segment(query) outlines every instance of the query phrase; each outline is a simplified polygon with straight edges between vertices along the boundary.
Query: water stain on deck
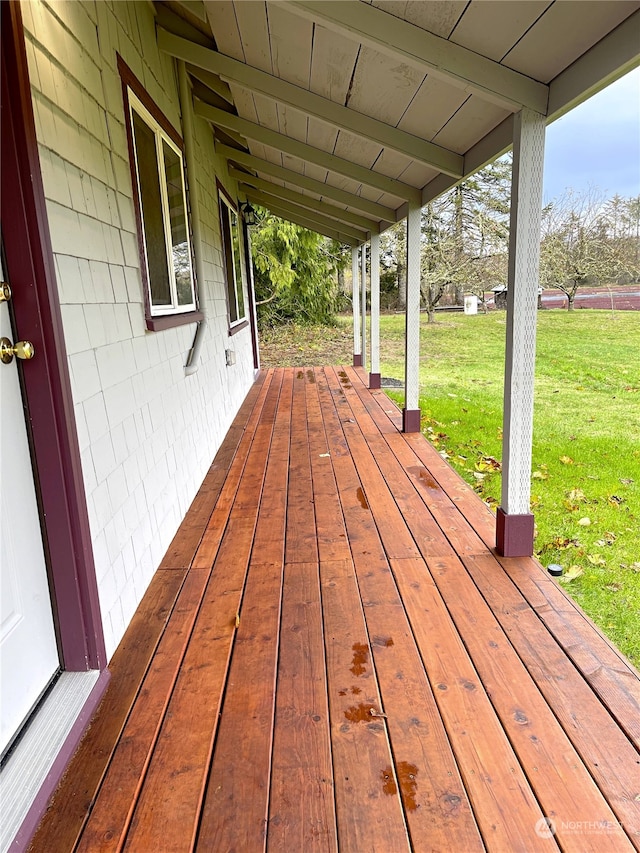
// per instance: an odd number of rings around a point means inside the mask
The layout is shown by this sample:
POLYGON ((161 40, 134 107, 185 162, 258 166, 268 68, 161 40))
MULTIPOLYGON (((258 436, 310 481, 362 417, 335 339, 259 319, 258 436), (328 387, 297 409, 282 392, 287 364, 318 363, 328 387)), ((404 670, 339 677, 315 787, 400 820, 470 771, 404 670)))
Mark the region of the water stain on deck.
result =
POLYGON ((315 384, 316 380, 313 370, 309 369, 308 371, 307 369, 307 378, 310 384, 315 384))
POLYGON ((365 496, 362 488, 359 486, 356 493, 358 501, 363 509, 369 509, 369 506, 365 496))
POLYGON ((343 371, 338 371, 338 375, 342 384, 345 388, 349 388, 353 387, 345 370, 341 370, 343 371))
POLYGON ((413 764, 406 762, 399 762, 396 767, 399 782, 403 800, 405 807, 408 811, 414 811, 419 807, 416 801, 418 768, 413 764))
POLYGON ((359 676, 363 675, 366 671, 366 664, 368 663, 369 653, 369 649, 366 644, 356 643, 351 647, 354 653, 352 662, 351 671, 354 675, 359 676))
POLYGON ((298 379, 302 379, 304 378, 304 374, 303 371, 299 370, 297 373, 296 378, 298 379))
POLYGON ((371 705, 366 703, 361 703, 358 705, 349 707, 344 713, 345 718, 349 721, 355 723, 369 721, 372 719, 371 712, 371 705))
POLYGON ((412 466, 407 468, 408 472, 417 479, 420 484, 421 485, 428 489, 441 491, 441 487, 427 469, 421 466, 412 466))
POLYGON ((389 796, 393 796, 397 794, 397 786, 393 774, 393 770, 391 766, 389 766, 380 772, 383 783, 383 792, 389 796))

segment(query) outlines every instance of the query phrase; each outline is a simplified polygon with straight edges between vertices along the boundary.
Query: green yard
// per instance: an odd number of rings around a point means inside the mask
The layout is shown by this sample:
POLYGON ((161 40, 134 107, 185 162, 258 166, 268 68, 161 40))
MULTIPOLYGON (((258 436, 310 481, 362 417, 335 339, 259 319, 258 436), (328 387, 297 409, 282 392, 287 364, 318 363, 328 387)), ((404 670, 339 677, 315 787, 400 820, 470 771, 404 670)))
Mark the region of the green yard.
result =
MULTIPOLYGON (((637 312, 557 311, 539 312, 532 482, 532 504, 537 523, 536 552, 543 565, 559 562, 566 572, 561 582, 636 666, 640 664, 640 316, 637 312)), ((435 324, 423 323, 421 341, 421 403, 424 433, 489 504, 496 507, 500 494, 501 432, 505 312, 493 312, 487 315, 439 314, 435 324)), ((286 328, 263 341, 264 364, 336 363, 351 359, 350 320, 341 318, 336 328, 319 330, 286 328)), ((403 315, 392 315, 381 318, 382 376, 403 378, 403 315)), ((402 405, 401 394, 393 397, 402 405)))

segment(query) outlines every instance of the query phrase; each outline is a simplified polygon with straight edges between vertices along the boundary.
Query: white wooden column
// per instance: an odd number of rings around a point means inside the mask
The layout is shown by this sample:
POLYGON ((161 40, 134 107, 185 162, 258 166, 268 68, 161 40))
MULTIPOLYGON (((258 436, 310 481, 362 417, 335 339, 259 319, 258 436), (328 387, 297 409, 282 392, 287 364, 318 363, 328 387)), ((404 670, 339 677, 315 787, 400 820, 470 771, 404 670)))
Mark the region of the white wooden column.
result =
POLYGON ((366 368, 367 358, 367 322, 366 324, 367 314, 366 283, 366 255, 367 257, 366 242, 361 245, 361 313, 362 317, 361 326, 361 345, 362 365, 366 368))
POLYGON ((530 511, 530 500, 537 303, 539 276, 540 232, 543 179, 545 128, 545 118, 532 110, 524 109, 514 117, 514 145, 511 201, 504 396, 502 482, 501 505, 497 513, 497 551, 506 556, 527 556, 533 554, 534 518, 530 511))
POLYGON ((369 376, 369 389, 377 389, 381 387, 380 363, 380 237, 378 233, 372 233, 370 241, 371 250, 370 257, 370 279, 371 307, 370 311, 371 325, 370 339, 371 365, 369 376))
POLYGON ((421 205, 410 203, 407 219, 406 262, 407 275, 406 298, 405 351, 405 406, 403 410, 403 432, 420 432, 419 383, 420 314, 420 241, 421 205))
POLYGON ((353 323, 353 338, 354 342, 353 353, 353 366, 362 366, 361 340, 360 331, 360 292, 359 277, 358 246, 352 247, 352 301, 353 323))

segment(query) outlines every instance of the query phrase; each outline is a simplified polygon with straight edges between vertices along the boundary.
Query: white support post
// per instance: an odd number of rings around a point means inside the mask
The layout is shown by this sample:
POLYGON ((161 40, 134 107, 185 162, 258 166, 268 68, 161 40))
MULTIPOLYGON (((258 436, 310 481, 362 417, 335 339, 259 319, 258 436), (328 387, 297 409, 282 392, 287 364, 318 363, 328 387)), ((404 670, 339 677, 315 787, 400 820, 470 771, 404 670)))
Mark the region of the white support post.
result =
POLYGON ((530 501, 536 330, 545 131, 545 118, 532 110, 524 109, 514 119, 514 146, 511 200, 503 425, 502 496, 497 515, 497 551, 505 556, 530 556, 533 552, 534 520, 530 510, 530 501))
POLYGON ((358 256, 358 247, 352 247, 352 301, 353 323, 353 337, 354 341, 353 356, 353 366, 362 366, 361 342, 360 331, 360 308, 359 306, 360 300, 359 269, 358 256))
POLYGON ((380 237, 378 233, 372 233, 370 244, 371 248, 370 259, 370 279, 371 307, 370 311, 371 325, 370 336, 371 368, 369 376, 369 389, 377 389, 381 388, 380 361, 380 237))
POLYGON ((367 280, 366 271, 366 263, 367 255, 366 242, 361 245, 361 312, 362 316, 361 327, 361 342, 362 365, 366 368, 367 358, 367 301, 366 284, 367 280))
POLYGON ((420 250, 421 208, 419 204, 410 203, 407 218, 407 258, 406 262, 407 276, 406 299, 405 352, 405 406, 403 410, 403 432, 420 432, 419 387, 420 331, 420 250))

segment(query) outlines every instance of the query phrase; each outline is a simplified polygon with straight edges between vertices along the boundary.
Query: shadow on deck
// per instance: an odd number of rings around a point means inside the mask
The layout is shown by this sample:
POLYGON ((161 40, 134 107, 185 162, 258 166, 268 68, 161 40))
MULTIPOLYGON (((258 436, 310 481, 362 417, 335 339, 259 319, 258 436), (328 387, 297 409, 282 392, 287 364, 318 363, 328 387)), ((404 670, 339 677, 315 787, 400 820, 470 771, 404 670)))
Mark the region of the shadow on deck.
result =
POLYGON ((495 518, 422 436, 398 433, 399 414, 383 393, 367 391, 359 370, 326 369, 264 371, 243 406, 111 663, 111 685, 33 842, 35 851, 274 851, 522 851, 617 851, 640 849, 640 678, 534 559, 497 557, 493 549, 495 518))

